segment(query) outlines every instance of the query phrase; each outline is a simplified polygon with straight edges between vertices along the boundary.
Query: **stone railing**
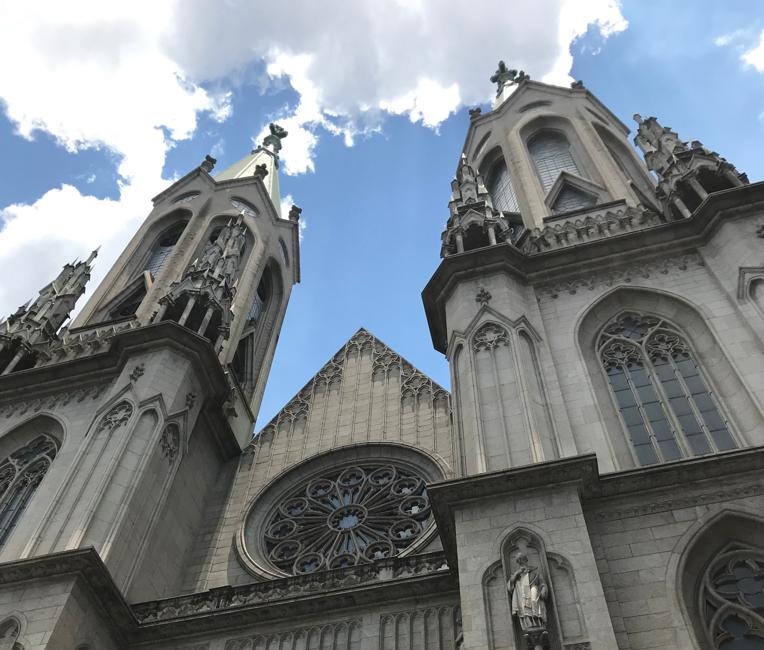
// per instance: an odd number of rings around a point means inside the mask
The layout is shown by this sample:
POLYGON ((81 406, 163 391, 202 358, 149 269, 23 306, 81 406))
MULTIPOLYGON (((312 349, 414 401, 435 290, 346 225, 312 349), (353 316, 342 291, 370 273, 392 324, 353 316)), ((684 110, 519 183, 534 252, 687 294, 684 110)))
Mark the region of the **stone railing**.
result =
POLYGON ((340 569, 334 569, 240 586, 215 588, 205 592, 133 605, 132 610, 139 623, 150 623, 232 608, 270 603, 302 596, 322 596, 334 590, 344 590, 418 577, 447 573, 449 569, 443 552, 438 552, 399 558, 391 558, 340 569))
POLYGON ((519 245, 520 250, 528 256, 619 235, 656 226, 666 222, 662 216, 648 209, 641 209, 629 206, 623 200, 601 206, 597 206, 585 211, 578 211, 570 215, 547 219, 544 227, 531 229, 519 245))

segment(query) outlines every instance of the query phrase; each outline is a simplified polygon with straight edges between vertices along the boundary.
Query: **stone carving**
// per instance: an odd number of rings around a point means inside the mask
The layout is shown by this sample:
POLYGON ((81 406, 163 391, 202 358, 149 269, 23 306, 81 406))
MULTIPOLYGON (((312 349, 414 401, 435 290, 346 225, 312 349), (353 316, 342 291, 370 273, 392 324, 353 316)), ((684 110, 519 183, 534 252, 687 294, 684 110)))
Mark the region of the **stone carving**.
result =
POLYGON ((303 210, 296 205, 292 205, 288 214, 288 219, 293 222, 298 222, 301 214, 303 210))
POLYGON ((107 429, 112 432, 126 423, 130 418, 133 412, 133 407, 128 401, 121 401, 110 409, 102 418, 96 430, 96 434, 107 429))
POLYGON ((523 550, 519 550, 514 554, 514 559, 518 567, 512 574, 507 584, 507 588, 511 599, 511 613, 519 622, 522 633, 530 648, 534 650, 540 650, 546 646, 548 642, 546 601, 549 595, 549 588, 542 568, 529 566, 527 554, 523 550))
POLYGON ((756 229, 756 233, 757 237, 762 238, 764 238, 764 224, 760 224, 756 229))
POLYGON ((615 269, 593 273, 558 282, 537 285, 537 290, 541 296, 556 299, 564 291, 574 296, 579 289, 584 288, 591 291, 602 285, 606 287, 611 287, 622 283, 627 284, 638 278, 646 279, 655 273, 666 275, 673 270, 687 270, 692 267, 704 267, 704 260, 696 253, 656 259, 615 269))
POLYGON ((504 88, 508 85, 518 84, 530 78, 523 70, 508 69, 504 61, 500 60, 498 64, 496 72, 490 77, 490 81, 497 85, 497 89, 496 96, 498 97, 504 88))
POLYGON ((576 80, 570 84, 571 89, 586 89, 582 80, 576 80))
POLYGON ((180 446, 180 427, 175 423, 170 423, 165 427, 160 440, 160 445, 163 454, 168 460, 171 466, 172 465, 179 452, 180 446))
POLYGON ((249 605, 254 605, 292 599, 296 597, 324 593, 328 591, 377 583, 385 581, 447 574, 449 569, 442 552, 389 558, 345 568, 330 569, 316 574, 297 575, 290 577, 213 590, 201 593, 133 605, 132 611, 140 623, 168 620, 208 612, 249 605))
POLYGON ((269 123, 269 129, 270 133, 263 140, 263 146, 271 149, 274 153, 278 154, 282 147, 282 140, 287 137, 288 133, 284 128, 274 123, 269 123))
POLYGON ((505 346, 509 345, 509 335, 506 329, 494 323, 485 323, 476 333, 473 338, 473 348, 476 352, 482 350, 493 350, 500 346, 505 346))
POLYGON ((474 107, 476 108, 469 109, 469 116, 471 121, 475 120, 480 117, 482 113, 482 109, 479 107, 474 107))
POLYGON ((255 170, 253 174, 255 178, 262 180, 268 175, 267 165, 264 163, 255 166, 255 170))
POLYGON ((194 407, 196 400, 196 393, 192 392, 188 392, 185 397, 185 402, 186 408, 190 410, 194 407))
POLYGON ((204 161, 200 165, 200 169, 208 173, 212 171, 217 161, 215 158, 209 155, 206 155, 204 161))
POLYGON ((488 304, 492 298, 491 293, 487 291, 484 287, 480 287, 477 293, 475 298, 476 302, 484 306, 488 304))
POLYGON ((70 333, 64 328, 60 331, 58 341, 50 345, 49 358, 40 360, 38 367, 89 355, 106 349, 111 338, 118 333, 141 326, 135 319, 116 323, 79 330, 75 333, 70 333))
POLYGON ((660 215, 650 210, 637 208, 623 204, 621 208, 602 208, 595 205, 586 216, 573 217, 556 221, 542 228, 531 229, 519 249, 528 256, 551 250, 564 248, 633 231, 648 229, 665 223, 665 219, 660 215))
POLYGON ((145 373, 145 367, 143 363, 136 365, 129 375, 129 379, 134 383, 145 373))

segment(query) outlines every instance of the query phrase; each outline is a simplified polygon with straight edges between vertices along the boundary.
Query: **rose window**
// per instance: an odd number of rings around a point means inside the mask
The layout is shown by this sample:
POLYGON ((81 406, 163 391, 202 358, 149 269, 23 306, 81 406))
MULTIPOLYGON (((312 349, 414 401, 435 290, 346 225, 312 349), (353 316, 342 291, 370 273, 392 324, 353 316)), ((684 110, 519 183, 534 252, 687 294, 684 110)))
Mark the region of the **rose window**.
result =
POLYGON ((315 476, 287 494, 273 509, 265 521, 263 538, 266 554, 271 563, 287 573, 305 574, 320 570, 348 567, 363 562, 392 557, 402 552, 422 537, 432 520, 424 479, 412 470, 380 462, 325 471, 322 475, 315 476))

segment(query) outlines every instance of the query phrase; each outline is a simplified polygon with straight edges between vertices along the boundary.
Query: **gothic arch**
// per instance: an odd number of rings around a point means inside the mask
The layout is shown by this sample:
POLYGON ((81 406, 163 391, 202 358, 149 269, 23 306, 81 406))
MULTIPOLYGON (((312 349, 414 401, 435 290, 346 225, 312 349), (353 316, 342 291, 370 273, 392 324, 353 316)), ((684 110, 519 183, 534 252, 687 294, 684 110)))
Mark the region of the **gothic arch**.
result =
MULTIPOLYGON (((147 269, 150 261, 155 252, 156 247, 161 244, 162 238, 175 230, 179 230, 177 242, 185 231, 186 227, 192 216, 192 212, 186 208, 175 208, 153 222, 146 232, 139 247, 131 257, 124 271, 124 276, 130 281, 147 269)), ((171 250, 165 259, 169 258, 171 250)))
POLYGON ((723 641, 732 637, 726 629, 726 624, 731 618, 744 622, 756 638, 764 644, 764 617, 761 612, 764 607, 764 519, 756 514, 725 508, 706 521, 698 524, 685 538, 689 537, 679 556, 676 573, 669 573, 669 593, 678 593, 682 613, 697 646, 703 650, 716 650, 721 647, 735 648, 735 645, 721 646, 723 641), (756 613, 748 600, 756 598, 756 613), (757 577, 748 577, 751 572, 757 577))
POLYGON ((0 621, 0 650, 24 650, 24 646, 19 641, 26 621, 22 616, 14 614, 0 621))
POLYGON ((639 162, 634 151, 629 149, 611 130, 596 122, 592 122, 594 129, 614 162, 626 179, 627 183, 631 181, 639 188, 640 193, 650 197, 655 191, 652 180, 643 164, 639 162))
MULTIPOLYGON (((194 252, 188 262, 189 265, 202 255, 202 252, 206 245, 214 240, 226 224, 230 221, 236 221, 239 215, 225 214, 219 214, 209 219, 203 231, 201 236, 197 236, 194 252)), ((246 219, 242 222, 246 229, 246 244, 242 254, 238 269, 238 275, 241 276, 242 271, 246 266, 250 258, 257 240, 256 233, 246 219)))
POLYGON ((662 291, 632 287, 620 287, 613 290, 588 307, 576 325, 576 341, 587 369, 596 404, 601 414, 605 429, 612 433, 609 440, 617 469, 623 469, 636 466, 637 461, 615 404, 611 389, 597 351, 598 339, 604 327, 619 315, 633 312, 664 320, 683 335, 700 370, 701 376, 715 396, 719 410, 730 423, 738 444, 744 447, 764 424, 761 412, 742 382, 715 335, 697 308, 679 297, 662 291))
POLYGON ((63 427, 53 418, 46 416, 38 416, 22 424, 0 438, 0 547, 5 544, 32 500, 58 454, 63 436, 63 427))
POLYGON ((512 180, 512 175, 501 148, 496 146, 483 157, 478 168, 485 186, 492 200, 494 208, 502 212, 519 213, 519 204, 512 180))
POLYGON ((257 369, 263 370, 263 362, 278 326, 278 321, 283 312, 282 306, 285 299, 285 287, 280 264, 272 257, 267 259, 259 278, 253 302, 248 308, 248 315, 255 318, 248 318, 231 359, 231 363, 242 387, 249 398, 253 396, 260 378, 256 373, 257 369))

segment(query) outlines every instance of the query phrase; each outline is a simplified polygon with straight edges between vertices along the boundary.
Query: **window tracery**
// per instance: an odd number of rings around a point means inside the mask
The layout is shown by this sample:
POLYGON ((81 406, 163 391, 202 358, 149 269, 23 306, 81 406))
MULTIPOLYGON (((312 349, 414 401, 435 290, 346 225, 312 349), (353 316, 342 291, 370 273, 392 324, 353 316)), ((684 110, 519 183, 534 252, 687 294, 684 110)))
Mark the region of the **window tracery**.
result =
POLYGON ((267 518, 263 534, 263 540, 268 559, 281 570, 295 574, 312 573, 319 570, 349 567, 364 562, 396 556, 420 538, 433 520, 423 477, 413 470, 394 463, 369 462, 322 473, 304 482, 279 502, 267 518))
POLYGON ((545 192, 548 192, 562 171, 566 171, 580 177, 579 169, 570 151, 570 145, 566 137, 558 131, 545 130, 535 135, 528 143, 528 150, 535 165, 545 192))
POLYGON ((715 396, 710 389, 685 338, 673 325, 661 319, 635 313, 626 313, 614 318, 603 330, 598 341, 598 354, 607 378, 615 404, 630 438, 633 449, 639 464, 646 465, 737 448, 727 422, 721 413, 715 396))
POLYGON ((705 621, 708 640, 715 650, 764 650, 764 553, 755 549, 738 547, 727 550, 716 557, 708 566, 703 577, 699 602, 701 614, 705 621))
POLYGON ((50 436, 44 434, 34 438, 31 442, 12 453, 0 463, 0 547, 5 543, 16 524, 48 470, 58 450, 58 443, 50 436))
POLYGON ((491 169, 487 181, 487 189, 491 197, 494 208, 502 212, 519 212, 519 205, 512 184, 506 164, 503 159, 495 163, 491 169))

